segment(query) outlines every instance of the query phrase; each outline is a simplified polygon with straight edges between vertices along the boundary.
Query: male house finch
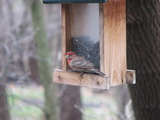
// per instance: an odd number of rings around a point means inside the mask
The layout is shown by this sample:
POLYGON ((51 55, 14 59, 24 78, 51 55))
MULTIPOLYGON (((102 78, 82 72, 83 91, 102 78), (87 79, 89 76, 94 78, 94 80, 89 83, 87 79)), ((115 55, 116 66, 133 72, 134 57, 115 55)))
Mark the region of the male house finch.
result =
POLYGON ((108 77, 106 75, 94 67, 94 65, 90 62, 84 59, 83 57, 77 56, 78 55, 71 51, 69 52, 67 52, 66 57, 68 61, 69 66, 75 71, 80 72, 83 74, 84 72, 89 73, 94 73, 98 74, 103 77, 108 77))

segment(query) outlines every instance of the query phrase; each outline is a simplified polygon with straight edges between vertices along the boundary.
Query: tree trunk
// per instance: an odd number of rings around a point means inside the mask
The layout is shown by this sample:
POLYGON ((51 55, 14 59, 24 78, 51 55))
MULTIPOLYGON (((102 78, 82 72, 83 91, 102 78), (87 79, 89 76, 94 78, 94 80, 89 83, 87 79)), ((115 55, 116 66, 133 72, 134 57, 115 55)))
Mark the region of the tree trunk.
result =
POLYGON ((132 99, 133 101, 133 106, 135 114, 136 120, 160 120, 160 1, 158 0, 127 0, 127 40, 128 64, 128 68, 137 70, 136 71, 137 81, 136 85, 129 85, 130 90, 132 99))
POLYGON ((39 74, 38 71, 39 71, 38 68, 38 63, 37 65, 38 60, 37 59, 33 57, 29 57, 29 63, 30 73, 30 77, 32 81, 38 84, 40 84, 39 78, 40 80, 39 76, 39 74))
POLYGON ((9 106, 8 103, 6 87, 5 82, 6 76, 8 72, 10 66, 11 56, 9 52, 10 52, 10 50, 6 50, 4 46, 5 46, 9 45, 5 43, 10 43, 10 39, 11 25, 11 13, 10 11, 12 10, 11 5, 11 0, 5 1, 7 0, 0 0, 0 32, 0 120, 10 120, 9 106))
MULTIPOLYGON (((59 90, 61 94, 59 99, 60 103, 60 116, 61 120, 80 120, 82 119, 82 115, 80 111, 73 106, 76 105, 80 107, 81 107, 81 102, 80 89, 79 87, 64 85, 59 85, 59 90)), ((61 49, 61 42, 60 31, 60 27, 61 21, 59 21, 61 17, 60 15, 61 11, 61 7, 58 3, 58 5, 53 4, 51 5, 45 5, 46 9, 45 8, 46 15, 45 13, 47 20, 46 18, 48 24, 48 32, 50 40, 50 48, 53 56, 52 56, 54 63, 54 68, 60 68, 60 60, 57 59, 58 53, 61 49), (53 12, 55 13, 57 14, 53 14, 53 12)))
POLYGON ((9 109, 7 97, 6 93, 6 89, 4 85, 0 85, 0 120, 10 120, 10 117, 8 109, 9 111, 9 109))
POLYGON ((61 116, 60 114, 61 120, 82 120, 82 115, 80 111, 80 109, 79 111, 76 107, 75 109, 75 105, 79 107, 81 107, 80 89, 79 87, 73 86, 69 86, 65 85, 64 87, 64 84, 61 88, 62 92, 62 95, 60 97, 60 110, 61 116))
POLYGON ((34 41, 32 36, 34 35, 33 31, 29 30, 30 28, 31 30, 32 26, 30 23, 32 22, 30 14, 31 14, 30 11, 31 13, 30 9, 32 4, 32 0, 22 0, 23 2, 23 4, 22 4, 25 9, 23 13, 22 20, 19 30, 20 31, 19 35, 22 41, 23 38, 24 40, 23 39, 24 43, 24 46, 22 46, 24 51, 22 59, 23 60, 22 63, 24 71, 24 73, 30 75, 28 76, 31 81, 37 84, 40 84, 39 75, 38 65, 38 61, 36 56, 36 52, 35 48, 36 49, 34 45, 35 43, 35 41, 34 41))
POLYGON ((37 47, 37 53, 39 57, 39 59, 38 63, 40 79, 44 88, 45 100, 45 119, 48 120, 59 120, 59 115, 57 109, 57 99, 55 94, 55 92, 56 94, 54 85, 52 81, 52 77, 53 65, 51 64, 51 60, 49 52, 47 37, 47 33, 46 32, 44 23, 43 16, 42 4, 40 0, 34 0, 32 6, 32 11, 33 23, 35 30, 35 40, 37 47))

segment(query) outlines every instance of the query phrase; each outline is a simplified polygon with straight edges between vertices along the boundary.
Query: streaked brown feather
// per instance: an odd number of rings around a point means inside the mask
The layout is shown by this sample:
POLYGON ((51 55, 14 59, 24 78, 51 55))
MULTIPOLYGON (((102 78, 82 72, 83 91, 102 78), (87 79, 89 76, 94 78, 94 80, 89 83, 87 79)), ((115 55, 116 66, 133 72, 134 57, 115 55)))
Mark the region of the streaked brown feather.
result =
POLYGON ((72 53, 74 52, 68 52, 67 55, 72 55, 72 56, 68 58, 68 63, 71 68, 75 71, 81 72, 96 73, 102 76, 102 77, 106 77, 106 75, 94 67, 94 65, 90 62, 86 60, 82 57, 78 56, 75 54, 72 53))
POLYGON ((81 69, 85 70, 86 69, 90 69, 94 68, 94 65, 90 62, 81 57, 78 56, 74 58, 70 63, 70 67, 77 69, 81 69))

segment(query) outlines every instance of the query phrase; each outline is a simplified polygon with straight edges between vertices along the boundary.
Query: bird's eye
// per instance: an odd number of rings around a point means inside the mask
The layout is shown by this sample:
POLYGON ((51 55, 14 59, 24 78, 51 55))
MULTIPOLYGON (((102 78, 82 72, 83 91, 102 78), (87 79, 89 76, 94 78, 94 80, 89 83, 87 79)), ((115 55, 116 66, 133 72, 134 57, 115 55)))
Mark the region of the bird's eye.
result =
POLYGON ((65 57, 69 58, 73 56, 72 55, 68 55, 65 57))

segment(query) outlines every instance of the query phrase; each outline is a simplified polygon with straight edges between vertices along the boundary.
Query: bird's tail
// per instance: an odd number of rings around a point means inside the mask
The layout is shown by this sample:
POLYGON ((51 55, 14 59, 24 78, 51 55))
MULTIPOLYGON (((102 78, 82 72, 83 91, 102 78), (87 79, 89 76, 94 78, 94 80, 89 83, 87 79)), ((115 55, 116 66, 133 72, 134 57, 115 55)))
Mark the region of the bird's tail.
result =
POLYGON ((108 78, 110 76, 105 76, 107 75, 102 72, 96 69, 94 69, 95 73, 99 74, 100 76, 108 78))

